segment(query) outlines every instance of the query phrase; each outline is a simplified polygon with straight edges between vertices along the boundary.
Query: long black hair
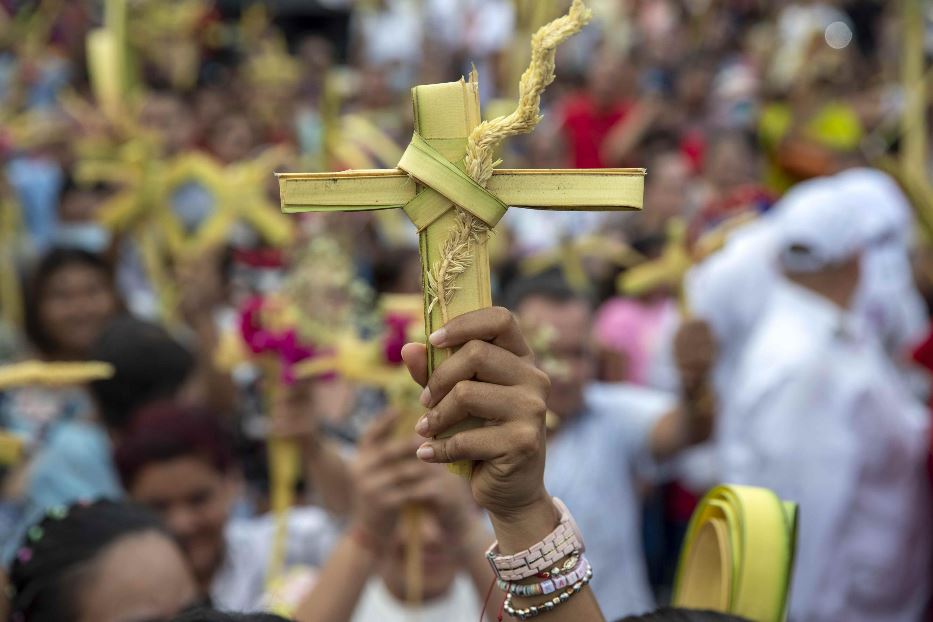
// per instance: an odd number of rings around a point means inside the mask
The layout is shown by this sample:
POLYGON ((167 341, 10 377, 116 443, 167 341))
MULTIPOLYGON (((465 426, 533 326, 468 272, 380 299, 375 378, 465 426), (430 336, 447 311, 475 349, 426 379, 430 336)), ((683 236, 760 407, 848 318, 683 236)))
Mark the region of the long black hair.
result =
POLYGON ((77 594, 88 569, 108 546, 127 536, 149 532, 164 533, 167 539, 171 537, 154 514, 139 506, 111 501, 98 501, 92 503, 51 510, 44 519, 31 527, 16 554, 9 573, 10 601, 10 622, 69 622, 78 619, 77 594))
POLYGON ((46 297, 49 281, 62 270, 74 266, 82 266, 99 273, 105 280, 112 290, 115 290, 113 269, 110 263, 102 256, 84 250, 72 248, 53 248, 39 260, 26 282, 24 306, 24 327, 26 335, 34 346, 43 354, 48 355, 54 354, 58 346, 49 335, 42 322, 40 311, 46 297))

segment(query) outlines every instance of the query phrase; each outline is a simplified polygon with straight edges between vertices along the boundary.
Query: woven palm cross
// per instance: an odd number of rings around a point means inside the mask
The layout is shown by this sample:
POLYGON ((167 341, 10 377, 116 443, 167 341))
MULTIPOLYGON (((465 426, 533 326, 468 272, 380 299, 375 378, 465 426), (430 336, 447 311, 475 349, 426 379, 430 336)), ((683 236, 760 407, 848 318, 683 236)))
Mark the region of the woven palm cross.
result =
MULTIPOLYGON (((279 174, 283 210, 287 213, 402 209, 418 230, 423 277, 426 334, 430 334, 452 318, 467 312, 492 305, 487 236, 505 214, 509 205, 548 210, 636 210, 642 207, 644 169, 546 170, 495 169, 494 149, 507 137, 532 131, 539 119, 540 95, 553 80, 556 46, 580 30, 592 16, 581 0, 574 0, 568 14, 541 28, 532 39, 532 61, 521 80, 518 110, 509 115, 481 123, 478 86, 475 71, 467 81, 418 86, 413 89, 415 133, 395 170, 356 170, 337 173, 279 174)), ((429 372, 436 368, 451 352, 428 347, 429 372)), ((459 465, 458 472, 469 473, 469 465, 459 465)))

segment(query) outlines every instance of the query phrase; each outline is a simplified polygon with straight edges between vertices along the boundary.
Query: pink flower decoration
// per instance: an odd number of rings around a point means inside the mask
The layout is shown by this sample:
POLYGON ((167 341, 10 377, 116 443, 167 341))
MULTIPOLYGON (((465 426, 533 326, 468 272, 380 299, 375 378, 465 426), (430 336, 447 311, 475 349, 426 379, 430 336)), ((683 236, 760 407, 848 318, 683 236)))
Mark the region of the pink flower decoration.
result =
POLYGON ((403 362, 401 354, 402 347, 407 343, 407 331, 409 324, 414 320, 409 315, 394 313, 388 313, 384 320, 386 332, 383 341, 383 348, 384 356, 387 362, 398 365, 403 362))
POLYGON ((247 346, 253 354, 277 354, 282 368, 282 380, 286 385, 291 384, 295 381, 294 367, 297 363, 315 356, 319 354, 312 345, 307 345, 300 343, 296 330, 291 328, 279 333, 274 332, 263 327, 261 323, 261 313, 263 305, 263 298, 255 297, 246 302, 241 312, 240 321, 240 328, 243 339, 247 346))
POLYGON ((24 564, 29 563, 33 557, 33 553, 31 549, 27 547, 23 547, 17 552, 16 556, 19 561, 24 564))

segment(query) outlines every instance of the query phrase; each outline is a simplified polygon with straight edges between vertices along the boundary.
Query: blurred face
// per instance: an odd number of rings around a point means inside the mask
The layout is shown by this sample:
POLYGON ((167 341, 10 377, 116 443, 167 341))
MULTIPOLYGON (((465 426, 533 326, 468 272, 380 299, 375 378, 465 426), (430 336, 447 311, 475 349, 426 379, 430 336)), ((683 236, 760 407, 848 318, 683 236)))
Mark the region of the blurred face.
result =
POLYGON ((219 159, 225 162, 235 162, 246 158, 255 146, 255 137, 252 126, 247 118, 241 115, 229 115, 219 120, 211 131, 210 140, 210 149, 219 159))
POLYGON ((700 67, 692 67, 681 74, 678 79, 676 85, 677 96, 680 102, 691 109, 702 107, 706 100, 710 91, 710 85, 711 77, 710 73, 707 69, 700 67))
POLYGON ((220 472, 206 461, 196 456, 186 456, 148 465, 138 475, 129 490, 132 499, 155 510, 180 542, 191 564, 197 579, 202 586, 209 584, 215 571, 222 561, 225 543, 224 532, 235 493, 235 483, 229 475, 220 472))
POLYGON ((752 167, 756 157, 740 138, 721 140, 710 152, 706 159, 705 171, 706 177, 715 187, 723 191, 727 191, 748 182, 753 178, 752 167))
POLYGON ((108 546, 93 564, 92 573, 85 581, 79 596, 78 609, 80 614, 77 622, 144 622, 169 619, 194 603, 198 598, 198 590, 188 566, 180 550, 169 538, 156 532, 146 532, 125 537, 108 546))
POLYGON ((167 153, 174 154, 187 148, 192 144, 196 130, 194 117, 181 100, 174 96, 162 93, 152 93, 147 97, 140 114, 140 124, 162 139, 167 153))
MULTIPOLYGON (((455 538, 449 535, 451 531, 434 512, 423 511, 418 514, 417 527, 420 531, 420 539, 422 547, 422 573, 423 589, 422 600, 427 601, 434 600, 444 596, 449 590, 461 567, 460 561, 455 557, 454 548, 449 545, 455 538)), ((406 544, 410 539, 411 522, 403 515, 397 524, 386 554, 381 563, 380 574, 387 588, 400 601, 405 601, 407 596, 406 583, 406 544)))
POLYGON ((535 351, 539 367, 549 375, 552 385, 547 407, 561 418, 571 418, 579 414, 584 404, 584 389, 595 377, 595 362, 591 338, 591 311, 586 301, 576 300, 559 302, 532 296, 523 301, 516 313, 522 326, 530 334, 546 335, 545 352, 535 351))
POLYGON ((60 354, 67 357, 83 358, 117 309, 117 302, 107 277, 94 268, 78 264, 62 267, 47 280, 39 307, 40 320, 48 336, 60 354))
POLYGON ((850 309, 854 303, 861 278, 861 255, 857 255, 840 264, 825 267, 815 272, 799 273, 785 273, 789 280, 822 296, 844 309, 850 309))
POLYGON ((650 168, 653 179, 646 187, 645 194, 645 205, 651 208, 645 212, 645 217, 649 217, 656 222, 663 223, 672 217, 683 215, 685 208, 689 178, 689 167, 685 158, 678 152, 673 152, 658 157, 650 168))
POLYGON ((97 192, 90 188, 84 188, 78 187, 63 195, 61 201, 59 212, 59 221, 63 223, 77 223, 94 221, 95 214, 99 199, 97 192))
POLYGON ((624 77, 620 61, 608 53, 601 53, 599 62, 593 63, 590 67, 587 77, 587 83, 590 95, 598 108, 606 108, 617 102, 620 93, 625 91, 619 90, 624 77))

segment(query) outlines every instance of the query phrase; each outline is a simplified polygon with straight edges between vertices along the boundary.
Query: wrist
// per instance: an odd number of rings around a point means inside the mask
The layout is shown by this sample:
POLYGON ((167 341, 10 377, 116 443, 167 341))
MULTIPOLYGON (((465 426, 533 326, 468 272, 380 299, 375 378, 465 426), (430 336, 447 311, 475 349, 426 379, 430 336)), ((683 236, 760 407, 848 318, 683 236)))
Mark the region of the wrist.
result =
POLYGON ((382 545, 381 541, 374 531, 361 522, 356 521, 351 523, 347 531, 347 537, 358 551, 375 560, 380 554, 382 550, 382 545))
POLYGON ((528 504, 503 512, 490 512, 490 519, 502 554, 510 554, 525 550, 548 536, 557 526, 560 522, 560 516, 549 494, 542 488, 541 492, 528 504))
POLYGON ((714 390, 711 385, 705 384, 684 397, 683 409, 686 420, 686 428, 688 435, 688 440, 694 441, 703 439, 698 437, 704 437, 710 433, 712 422, 715 416, 717 402, 714 390))
POLYGON ((307 429, 303 430, 295 436, 295 440, 299 445, 303 454, 307 460, 316 458, 321 454, 322 440, 319 431, 318 425, 310 425, 307 429))

